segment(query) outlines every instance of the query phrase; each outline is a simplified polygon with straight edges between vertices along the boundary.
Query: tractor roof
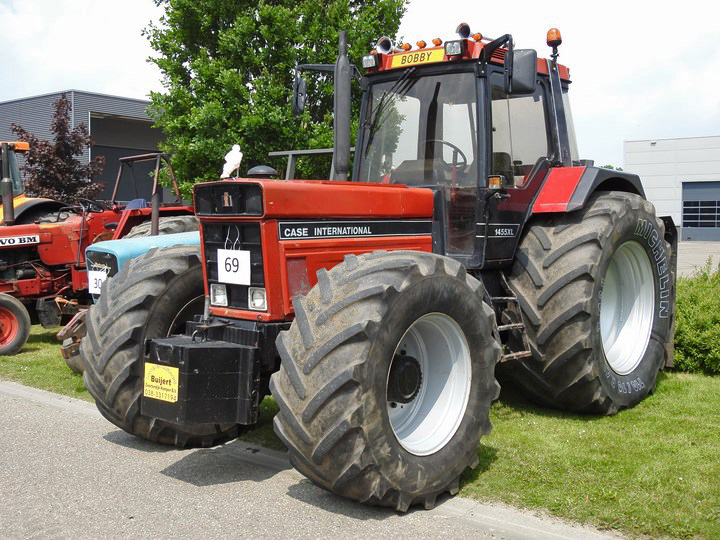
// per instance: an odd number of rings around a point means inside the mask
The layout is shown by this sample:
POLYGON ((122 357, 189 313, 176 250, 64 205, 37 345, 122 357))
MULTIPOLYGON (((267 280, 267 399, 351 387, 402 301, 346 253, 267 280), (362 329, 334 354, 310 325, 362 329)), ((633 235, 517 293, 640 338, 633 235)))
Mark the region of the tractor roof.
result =
MULTIPOLYGON (((482 50, 487 44, 482 41, 471 38, 456 40, 464 43, 461 55, 446 56, 442 41, 438 39, 434 40, 436 46, 426 48, 424 42, 418 42, 418 48, 413 51, 408 43, 402 45, 404 50, 394 50, 384 53, 376 51, 370 53, 379 57, 376 63, 377 67, 372 67, 367 69, 368 74, 376 73, 406 67, 439 63, 452 63, 479 59, 482 50)), ((497 48, 491 55, 491 62, 497 64, 503 64, 507 48, 497 48)), ((538 58, 536 71, 540 74, 548 74, 547 61, 543 58, 538 58)), ((570 81, 569 69, 563 65, 558 65, 559 72, 561 79, 570 81)))
POLYGON ((18 141, 0 141, 0 144, 8 144, 11 148, 13 150, 17 152, 29 152, 30 147, 28 142, 18 141))

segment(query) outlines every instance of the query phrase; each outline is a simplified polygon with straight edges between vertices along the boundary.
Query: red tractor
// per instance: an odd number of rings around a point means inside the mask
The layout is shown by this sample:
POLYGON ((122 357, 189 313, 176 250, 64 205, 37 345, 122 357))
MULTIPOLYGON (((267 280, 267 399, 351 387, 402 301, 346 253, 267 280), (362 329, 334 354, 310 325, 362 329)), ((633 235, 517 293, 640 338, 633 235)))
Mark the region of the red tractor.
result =
MULTIPOLYGON (((499 363, 531 397, 549 406, 589 413, 612 414, 638 403, 654 389, 659 370, 672 360, 676 230, 670 218, 657 218, 637 175, 596 167, 578 157, 568 100, 569 70, 557 62, 558 31, 548 33, 551 59, 538 59, 535 50, 516 50, 509 34, 490 40, 462 25, 459 39, 396 49, 386 37, 363 60, 362 101, 352 180, 348 181, 351 70, 342 33, 335 73, 335 178, 331 181, 233 179, 195 186, 195 211, 200 220, 202 251, 179 247, 152 251, 133 261, 106 284, 99 302, 87 312, 87 336, 79 345, 85 364, 84 381, 103 415, 122 429, 150 440, 181 446, 210 446, 236 436, 240 427, 257 423, 260 400, 271 394, 281 409, 273 424, 295 467, 316 484, 342 496, 403 511, 415 503, 431 508, 440 494, 457 492, 461 473, 478 463, 478 439, 490 431, 489 409, 500 390, 494 373, 499 363), (157 320, 168 309, 175 311, 193 288, 205 289, 205 312, 187 323, 186 334, 166 337, 157 320)), ((295 109, 302 109, 302 80, 296 80, 295 109)))
POLYGON ((3 220, 0 229, 0 355, 14 354, 24 346, 29 334, 32 312, 42 325, 49 328, 58 326, 63 315, 72 315, 90 302, 84 253, 87 246, 100 240, 154 233, 179 220, 170 216, 180 216, 186 231, 197 226, 197 220, 192 215, 192 208, 182 203, 167 157, 161 153, 122 158, 111 202, 77 199, 73 205, 45 199, 31 199, 24 196, 15 152, 21 149, 27 152, 27 143, 2 143, 2 176, 3 220), (131 201, 126 205, 118 203, 116 196, 124 168, 139 161, 155 160, 155 178, 151 205, 141 197, 131 201), (161 163, 166 164, 174 185, 177 199, 168 205, 161 204, 157 178, 161 163), (156 227, 151 232, 151 216, 156 227))

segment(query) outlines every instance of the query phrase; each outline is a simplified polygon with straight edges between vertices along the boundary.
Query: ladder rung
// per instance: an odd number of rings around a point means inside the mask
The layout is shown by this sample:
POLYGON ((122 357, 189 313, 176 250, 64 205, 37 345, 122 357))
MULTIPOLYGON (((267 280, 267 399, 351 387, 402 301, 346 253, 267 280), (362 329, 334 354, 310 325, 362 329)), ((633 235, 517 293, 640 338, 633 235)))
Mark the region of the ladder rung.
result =
POLYGON ((509 324, 501 325, 497 327, 498 331, 504 331, 516 329, 522 329, 525 327, 524 323, 513 323, 509 324))
POLYGON ((516 302, 518 298, 514 297, 491 297, 492 302, 516 302))
POLYGON ((502 361, 514 360, 516 359, 532 357, 532 353, 529 351, 521 351, 519 352, 502 355, 501 360, 502 361))

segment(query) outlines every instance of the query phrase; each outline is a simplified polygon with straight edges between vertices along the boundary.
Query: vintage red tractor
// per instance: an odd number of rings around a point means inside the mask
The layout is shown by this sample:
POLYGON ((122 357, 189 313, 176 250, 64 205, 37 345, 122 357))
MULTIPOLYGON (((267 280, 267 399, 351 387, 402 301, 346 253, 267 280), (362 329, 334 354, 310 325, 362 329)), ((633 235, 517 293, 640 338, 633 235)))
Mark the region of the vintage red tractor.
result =
POLYGON ((29 335, 31 320, 36 317, 45 328, 59 326, 63 315, 72 315, 90 302, 84 252, 87 246, 100 240, 164 232, 183 232, 197 227, 197 220, 192 215, 192 207, 182 202, 167 156, 158 153, 122 158, 111 201, 105 202, 77 198, 72 205, 46 199, 35 199, 25 197, 15 152, 28 150, 27 143, 2 143, 2 225, 0 229, 0 355, 14 354, 22 348, 29 335), (151 203, 139 197, 125 204, 115 200, 125 167, 148 159, 156 162, 151 203), (161 189, 158 185, 158 173, 162 164, 167 166, 175 191, 176 199, 168 204, 161 203, 161 189))

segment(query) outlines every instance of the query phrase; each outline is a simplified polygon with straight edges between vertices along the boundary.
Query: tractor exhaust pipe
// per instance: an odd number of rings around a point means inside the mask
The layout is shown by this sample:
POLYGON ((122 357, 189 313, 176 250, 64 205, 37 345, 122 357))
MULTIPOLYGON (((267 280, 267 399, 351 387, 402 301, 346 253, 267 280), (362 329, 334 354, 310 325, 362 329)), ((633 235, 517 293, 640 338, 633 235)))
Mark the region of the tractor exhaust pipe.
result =
POLYGON ((335 174, 333 180, 347 181, 350 162, 350 128, 351 106, 351 70, 347 52, 347 36, 345 31, 341 31, 339 35, 339 54, 335 65, 334 82, 334 153, 333 158, 335 174))
POLYGON ((12 181, 10 177, 9 160, 9 149, 7 143, 2 143, 1 151, 2 163, 2 179, 0 182, 0 196, 2 196, 3 218, 3 224, 7 226, 13 225, 15 220, 14 211, 14 197, 12 181))

